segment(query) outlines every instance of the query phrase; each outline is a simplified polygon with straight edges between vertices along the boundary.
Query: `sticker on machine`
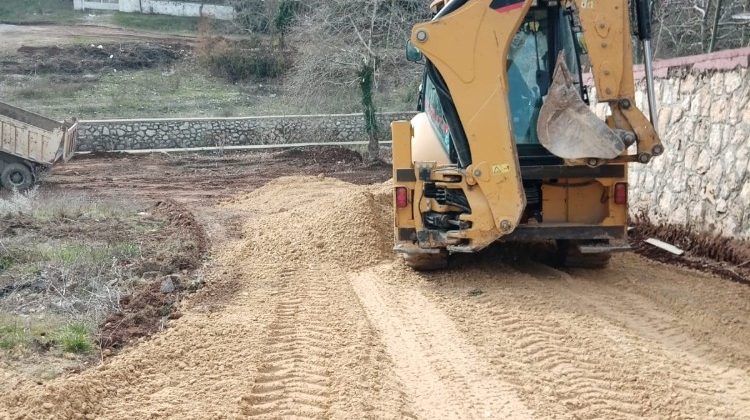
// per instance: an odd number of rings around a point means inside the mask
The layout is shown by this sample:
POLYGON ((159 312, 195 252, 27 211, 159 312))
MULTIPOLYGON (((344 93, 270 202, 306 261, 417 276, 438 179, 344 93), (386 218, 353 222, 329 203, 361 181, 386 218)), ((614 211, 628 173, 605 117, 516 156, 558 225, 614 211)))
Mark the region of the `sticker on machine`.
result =
POLYGON ((493 0, 490 5, 492 9, 499 13, 503 13, 522 7, 524 4, 524 0, 493 0))
POLYGON ((510 172, 510 165, 508 164, 501 164, 499 165, 494 165, 493 168, 493 173, 494 175, 501 174, 505 174, 509 172, 510 172))

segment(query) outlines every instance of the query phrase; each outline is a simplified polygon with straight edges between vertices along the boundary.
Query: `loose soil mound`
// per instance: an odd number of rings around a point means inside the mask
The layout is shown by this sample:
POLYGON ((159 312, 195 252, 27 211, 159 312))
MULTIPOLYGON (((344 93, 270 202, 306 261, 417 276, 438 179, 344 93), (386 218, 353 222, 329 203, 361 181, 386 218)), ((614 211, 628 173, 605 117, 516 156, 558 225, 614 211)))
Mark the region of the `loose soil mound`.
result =
POLYGON ((198 266, 201 256, 206 250, 208 245, 208 241, 204 229, 197 221, 192 213, 183 205, 171 199, 167 199, 156 203, 153 208, 155 214, 159 215, 167 220, 172 227, 187 231, 187 236, 197 243, 193 253, 185 257, 188 259, 177 268, 181 269, 194 269, 198 266))
POLYGON ((246 233, 254 238, 246 244, 246 248, 239 250, 243 258, 257 258, 258 249, 274 246, 278 249, 290 249, 290 254, 282 257, 291 261, 299 260, 308 255, 316 255, 352 268, 375 263, 392 257, 391 196, 388 186, 358 187, 335 179, 316 177, 286 177, 272 181, 252 193, 238 197, 224 204, 230 208, 241 208, 249 214, 275 217, 256 217, 261 225, 246 233), (287 232, 287 236, 268 235, 281 220, 293 224, 296 228, 287 232))
POLYGON ((118 43, 82 45, 76 45, 61 47, 38 47, 24 46, 19 49, 17 55, 6 57, 0 61, 0 69, 7 74, 37 74, 78 75, 86 73, 97 73, 102 71, 140 69, 152 68, 171 64, 187 57, 192 53, 192 47, 182 44, 138 43, 118 43))

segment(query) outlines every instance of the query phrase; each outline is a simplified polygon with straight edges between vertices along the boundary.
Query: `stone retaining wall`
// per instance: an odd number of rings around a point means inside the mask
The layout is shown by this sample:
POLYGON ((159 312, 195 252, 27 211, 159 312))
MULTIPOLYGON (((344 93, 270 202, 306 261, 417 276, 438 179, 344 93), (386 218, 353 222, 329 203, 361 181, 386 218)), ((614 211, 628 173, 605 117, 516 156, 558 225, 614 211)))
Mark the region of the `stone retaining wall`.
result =
MULTIPOLYGON (((656 93, 659 110, 657 127, 666 148, 665 154, 655 159, 648 165, 632 164, 630 179, 630 196, 632 215, 645 214, 654 222, 681 225, 697 232, 710 232, 743 239, 750 239, 750 74, 747 69, 750 59, 750 48, 656 62, 656 93)), ((648 115, 644 83, 641 79, 636 97, 638 106, 648 115)))
MULTIPOLYGON (((302 143, 367 141, 368 137, 364 128, 364 119, 362 114, 344 114, 338 115, 280 116, 235 118, 207 118, 82 121, 79 134, 78 151, 107 151, 145 149, 156 149, 256 145, 276 145, 302 143)), ((411 118, 415 113, 383 113, 378 116, 380 126, 386 136, 391 121, 411 118)))

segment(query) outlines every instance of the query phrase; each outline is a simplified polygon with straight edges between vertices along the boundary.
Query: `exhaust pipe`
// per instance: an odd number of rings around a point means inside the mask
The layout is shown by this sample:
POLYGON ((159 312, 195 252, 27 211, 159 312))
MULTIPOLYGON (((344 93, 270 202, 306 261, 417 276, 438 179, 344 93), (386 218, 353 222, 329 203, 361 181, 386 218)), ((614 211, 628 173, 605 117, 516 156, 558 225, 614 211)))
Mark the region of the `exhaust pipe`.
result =
POLYGON ((657 112, 654 86, 653 61, 651 46, 651 22, 650 15, 649 0, 636 0, 635 4, 636 10, 638 37, 642 43, 644 56, 644 65, 646 78, 648 102, 649 106, 649 114, 651 122, 655 131, 657 126, 657 112))

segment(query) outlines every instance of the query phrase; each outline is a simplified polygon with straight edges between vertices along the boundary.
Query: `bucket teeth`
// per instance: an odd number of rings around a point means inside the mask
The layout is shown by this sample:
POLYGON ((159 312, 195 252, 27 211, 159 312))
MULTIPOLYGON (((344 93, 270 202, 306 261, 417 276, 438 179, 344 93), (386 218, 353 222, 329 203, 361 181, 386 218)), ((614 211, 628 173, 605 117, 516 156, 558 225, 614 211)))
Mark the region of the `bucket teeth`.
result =
POLYGON ((622 139, 600 119, 596 116, 582 100, 565 63, 563 51, 558 56, 553 78, 553 82, 540 112, 537 128, 540 142, 548 151, 561 158, 569 160, 574 160, 591 158, 604 159, 613 159, 622 154, 626 147, 622 139))

